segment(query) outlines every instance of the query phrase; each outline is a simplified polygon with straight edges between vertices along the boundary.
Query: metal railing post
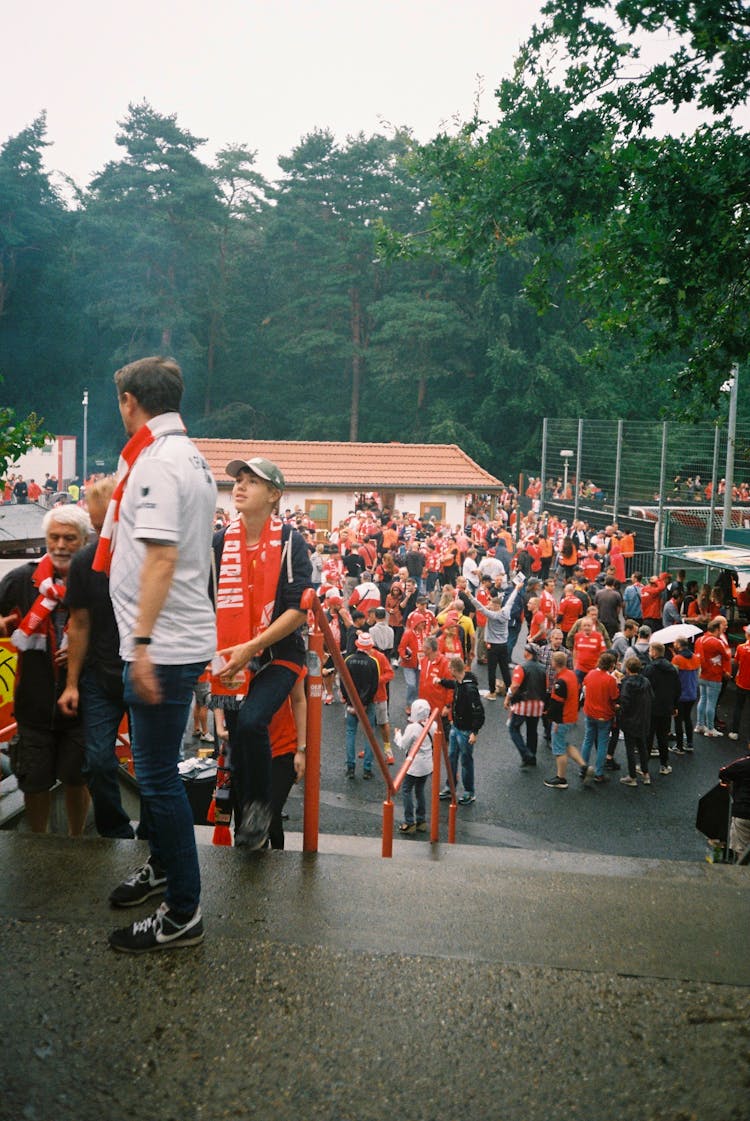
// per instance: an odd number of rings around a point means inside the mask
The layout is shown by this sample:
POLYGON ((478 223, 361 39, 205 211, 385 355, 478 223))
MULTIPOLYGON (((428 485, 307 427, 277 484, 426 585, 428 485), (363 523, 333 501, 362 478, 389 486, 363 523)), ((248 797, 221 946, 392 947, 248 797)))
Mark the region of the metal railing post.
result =
POLYGON ((316 625, 309 632, 307 663, 308 670, 306 752, 303 816, 303 852, 317 852, 319 840, 320 789, 323 697, 323 686, 322 669, 324 657, 323 634, 316 625))
POLYGON ((390 796, 383 802, 383 821, 381 854, 383 858, 391 858, 393 850, 394 808, 394 804, 390 796))
POLYGON ((442 719, 438 713, 433 739, 433 765, 431 795, 430 836, 431 843, 439 842, 440 810, 440 782, 442 751, 442 719))

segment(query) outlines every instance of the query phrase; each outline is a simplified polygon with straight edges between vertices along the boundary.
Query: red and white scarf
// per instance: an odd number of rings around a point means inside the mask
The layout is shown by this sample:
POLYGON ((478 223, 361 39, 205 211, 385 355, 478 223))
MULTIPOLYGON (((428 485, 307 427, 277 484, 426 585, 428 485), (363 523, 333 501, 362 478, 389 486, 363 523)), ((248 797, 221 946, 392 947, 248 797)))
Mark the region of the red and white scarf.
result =
POLYGON ((61 603, 65 595, 66 586, 64 579, 55 576, 53 562, 47 553, 40 561, 35 570, 32 578, 39 594, 29 610, 11 636, 11 641, 18 651, 39 650, 46 650, 49 637, 54 643, 54 631, 50 623, 50 617, 55 608, 61 603))
MULTIPOLYGON (((223 649, 246 642, 262 633, 272 621, 282 562, 281 542, 283 522, 277 517, 271 516, 264 525, 250 571, 244 524, 239 518, 230 522, 225 533, 216 591, 217 649, 223 649)), ((220 694, 238 695, 247 693, 249 676, 246 670, 233 686, 224 685, 214 673, 211 678, 211 691, 220 694)))
POLYGON ((109 503, 92 566, 93 570, 109 574, 113 552, 115 548, 120 506, 125 487, 132 469, 143 450, 161 437, 169 434, 183 433, 187 430, 178 414, 172 412, 156 415, 142 426, 137 431, 127 442, 120 455, 118 466, 118 481, 109 503))

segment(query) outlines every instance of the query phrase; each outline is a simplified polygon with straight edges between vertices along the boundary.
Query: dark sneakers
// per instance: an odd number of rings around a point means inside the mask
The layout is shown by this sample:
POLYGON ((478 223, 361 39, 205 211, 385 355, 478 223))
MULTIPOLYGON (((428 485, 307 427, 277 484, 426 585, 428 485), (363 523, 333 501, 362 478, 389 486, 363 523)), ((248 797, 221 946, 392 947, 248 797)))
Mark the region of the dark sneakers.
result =
POLYGON ((241 821, 235 833, 235 847, 244 848, 248 851, 256 851, 263 848, 268 837, 272 816, 271 808, 268 804, 258 801, 246 803, 243 809, 241 821))
POLYGON ((115 907, 127 907, 137 905, 154 895, 162 893, 166 890, 166 874, 149 859, 143 866, 135 871, 115 888, 109 896, 109 903, 115 907))
POLYGON ((520 765, 521 769, 525 769, 532 768, 537 766, 537 760, 535 756, 526 756, 522 761, 520 765))
POLYGON ((472 792, 465 792, 458 800, 458 805, 466 806, 467 805, 473 804, 476 800, 475 794, 472 792))
POLYGON ((160 949, 190 947, 198 944, 204 940, 204 931, 200 907, 185 921, 180 923, 164 901, 154 914, 145 919, 136 921, 131 926, 114 931, 109 937, 109 944, 114 950, 130 953, 142 953, 160 949))
POLYGON ((556 776, 553 779, 544 779, 544 785, 549 788, 556 789, 568 789, 568 783, 566 779, 556 776))

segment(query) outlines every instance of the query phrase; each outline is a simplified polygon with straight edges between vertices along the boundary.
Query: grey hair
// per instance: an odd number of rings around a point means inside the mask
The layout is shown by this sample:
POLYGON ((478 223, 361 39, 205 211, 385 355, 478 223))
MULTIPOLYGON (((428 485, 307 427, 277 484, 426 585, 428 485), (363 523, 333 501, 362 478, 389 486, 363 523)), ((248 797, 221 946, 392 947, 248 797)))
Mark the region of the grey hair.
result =
POLYGON ((76 504, 67 504, 51 508, 45 515, 42 522, 42 531, 46 535, 51 522, 72 526, 76 529, 81 540, 85 541, 91 532, 92 527, 88 512, 76 504))

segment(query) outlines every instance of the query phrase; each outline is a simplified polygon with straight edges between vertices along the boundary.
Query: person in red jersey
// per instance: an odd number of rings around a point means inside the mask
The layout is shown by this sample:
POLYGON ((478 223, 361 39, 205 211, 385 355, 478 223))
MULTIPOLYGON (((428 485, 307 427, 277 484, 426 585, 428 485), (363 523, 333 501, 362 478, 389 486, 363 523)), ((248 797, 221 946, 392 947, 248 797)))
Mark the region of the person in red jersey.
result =
POLYGON ((581 599, 574 594, 574 588, 572 584, 566 584, 564 590, 564 595, 560 602, 559 609, 556 622, 566 637, 568 633, 578 618, 582 616, 584 611, 581 599))

